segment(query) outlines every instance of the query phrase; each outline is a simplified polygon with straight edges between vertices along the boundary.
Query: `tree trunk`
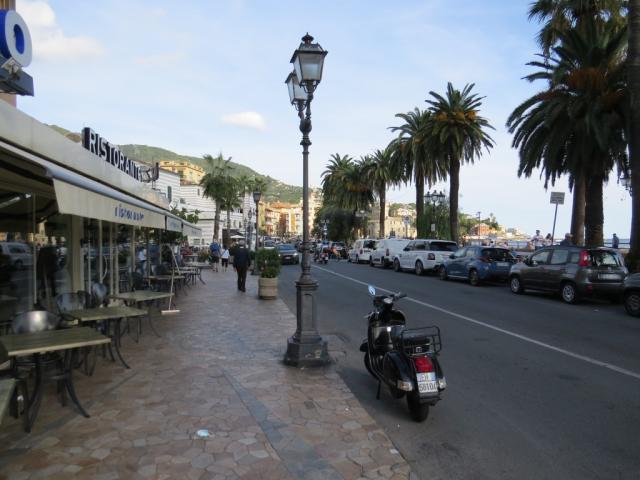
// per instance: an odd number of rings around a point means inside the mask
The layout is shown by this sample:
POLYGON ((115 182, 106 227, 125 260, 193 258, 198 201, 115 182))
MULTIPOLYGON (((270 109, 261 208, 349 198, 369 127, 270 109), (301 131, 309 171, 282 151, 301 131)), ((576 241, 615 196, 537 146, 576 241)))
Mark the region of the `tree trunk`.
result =
POLYGON ((227 246, 227 248, 230 244, 230 226, 231 218, 230 220, 231 214, 230 209, 227 209, 227 223, 226 234, 223 238, 223 244, 227 246))
POLYGON ((640 271, 640 0, 629 0, 629 7, 628 21, 629 29, 628 52, 628 85, 630 96, 630 118, 629 147, 632 193, 632 211, 630 241, 630 250, 627 262, 632 272, 640 271))
POLYGON ((220 216, 218 203, 216 201, 216 209, 214 217, 214 226, 213 241, 218 241, 219 237, 219 228, 220 216))
MULTIPOLYGON (((571 233, 573 237, 573 242, 577 245, 584 245, 585 210, 585 199, 586 183, 584 177, 574 177, 572 210, 571 225, 571 233)), ((557 234, 555 238, 563 238, 564 234, 557 234)))
POLYGON ((450 237, 452 241, 458 243, 458 208, 459 186, 459 180, 460 162, 458 158, 450 158, 450 169, 449 173, 450 179, 450 200, 449 217, 450 237))
POLYGON ((588 247, 598 247, 603 245, 603 224, 604 220, 603 207, 603 177, 600 175, 596 176, 592 176, 587 183, 585 211, 585 228, 586 232, 585 245, 588 247))
POLYGON ((416 225, 418 229, 417 236, 419 238, 426 238, 426 233, 424 227, 424 222, 419 221, 424 217, 424 177, 420 175, 416 177, 416 225))
POLYGON ((379 217, 380 225, 379 232, 380 238, 385 238, 385 220, 386 198, 386 185, 383 185, 379 193, 380 205, 380 213, 379 217))

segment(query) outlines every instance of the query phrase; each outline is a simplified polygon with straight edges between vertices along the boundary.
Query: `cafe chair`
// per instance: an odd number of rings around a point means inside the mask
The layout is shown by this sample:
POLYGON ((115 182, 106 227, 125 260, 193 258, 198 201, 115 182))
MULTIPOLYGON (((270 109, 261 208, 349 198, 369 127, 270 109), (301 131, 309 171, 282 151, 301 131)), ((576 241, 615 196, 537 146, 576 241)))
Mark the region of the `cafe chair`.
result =
POLYGON ((43 310, 36 310, 19 313, 12 321, 12 329, 15 334, 35 333, 47 330, 53 330, 59 327, 60 323, 60 317, 53 313, 43 310))
POLYGON ((101 283, 93 283, 91 287, 91 306, 95 308, 95 307, 106 306, 108 302, 107 293, 108 295, 108 287, 101 283))

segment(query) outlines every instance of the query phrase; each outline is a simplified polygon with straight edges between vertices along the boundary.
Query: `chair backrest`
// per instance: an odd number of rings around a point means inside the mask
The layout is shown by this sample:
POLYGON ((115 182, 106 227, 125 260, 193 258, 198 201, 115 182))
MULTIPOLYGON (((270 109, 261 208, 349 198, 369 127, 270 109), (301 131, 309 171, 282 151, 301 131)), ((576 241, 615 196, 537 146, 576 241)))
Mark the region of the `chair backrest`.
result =
POLYGON ((52 330, 57 328, 60 322, 60 318, 59 316, 45 310, 36 310, 20 313, 15 317, 12 323, 12 329, 15 334, 30 333, 34 333, 47 330, 52 330))
POLYGON ((106 305, 107 301, 108 287, 101 283, 93 283, 91 287, 91 294, 92 306, 95 307, 106 305))
POLYGON ((142 274, 138 272, 133 272, 132 277, 132 284, 133 290, 140 290, 144 288, 144 278, 142 274))
POLYGON ((72 310, 87 308, 91 302, 91 296, 84 291, 80 291, 73 293, 65 293, 61 294, 56 297, 56 303, 59 313, 63 313, 72 310))
POLYGON ((169 268, 164 264, 160 264, 156 266, 155 274, 158 275, 168 275, 170 272, 169 268))

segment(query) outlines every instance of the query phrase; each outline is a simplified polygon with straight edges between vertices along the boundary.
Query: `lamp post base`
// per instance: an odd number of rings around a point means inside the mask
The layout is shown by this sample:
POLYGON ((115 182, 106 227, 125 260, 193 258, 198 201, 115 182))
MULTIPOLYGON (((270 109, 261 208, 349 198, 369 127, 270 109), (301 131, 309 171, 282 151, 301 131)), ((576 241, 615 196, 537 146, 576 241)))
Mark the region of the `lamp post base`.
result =
POLYGON ((309 277, 301 281, 296 282, 297 296, 297 330, 287 341, 287 350, 284 359, 285 364, 298 367, 312 367, 330 364, 330 358, 328 352, 327 342, 317 333, 316 320, 315 292, 318 284, 309 277))

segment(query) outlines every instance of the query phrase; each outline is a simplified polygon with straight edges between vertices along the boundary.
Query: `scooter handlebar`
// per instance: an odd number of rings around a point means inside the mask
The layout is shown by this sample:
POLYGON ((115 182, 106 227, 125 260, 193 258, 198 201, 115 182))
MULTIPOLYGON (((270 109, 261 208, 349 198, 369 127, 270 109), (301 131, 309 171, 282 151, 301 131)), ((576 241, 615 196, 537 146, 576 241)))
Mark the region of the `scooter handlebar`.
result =
POLYGON ((396 300, 398 300, 407 297, 407 294, 405 293, 400 292, 394 295, 394 296, 396 300))

